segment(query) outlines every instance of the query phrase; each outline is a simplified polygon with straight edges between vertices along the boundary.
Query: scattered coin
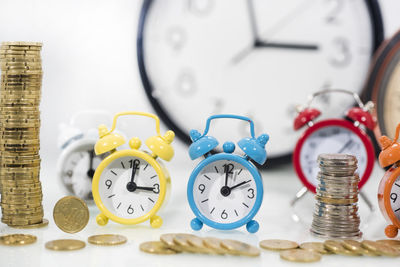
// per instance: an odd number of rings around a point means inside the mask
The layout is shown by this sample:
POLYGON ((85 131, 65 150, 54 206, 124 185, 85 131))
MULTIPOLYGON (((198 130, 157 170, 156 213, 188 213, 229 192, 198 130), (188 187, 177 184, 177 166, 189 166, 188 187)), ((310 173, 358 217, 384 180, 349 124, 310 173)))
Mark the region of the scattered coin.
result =
POLYGON ((325 248, 324 244, 320 242, 305 242, 300 245, 300 248, 305 250, 309 250, 322 254, 329 254, 331 253, 327 250, 325 248))
POLYGON ((298 248, 300 246, 295 242, 287 240, 271 239, 268 240, 264 240, 259 243, 260 247, 265 249, 272 250, 286 250, 298 248))
POLYGON ((172 249, 165 245, 166 244, 160 241, 151 241, 147 242, 141 243, 139 247, 141 251, 148 253, 154 254, 165 255, 176 254, 179 252, 172 249))
POLYGON ((88 242, 95 245, 110 246, 118 245, 123 244, 127 242, 127 238, 125 236, 112 234, 103 234, 101 235, 95 235, 91 236, 88 238, 88 242))
POLYGON ((326 240, 324 243, 324 247, 329 251, 333 253, 338 254, 342 252, 343 254, 344 252, 342 251, 346 250, 343 246, 341 242, 340 241, 332 240, 326 240))
POLYGON ((291 249, 289 250, 285 250, 280 252, 280 257, 285 260, 295 262, 307 262, 305 263, 312 262, 316 262, 321 260, 321 255, 318 253, 310 250, 296 249, 291 249))
POLYGON ((164 234, 160 236, 160 241, 164 243, 167 247, 176 251, 182 251, 182 248, 181 248, 176 244, 174 240, 175 234, 164 234))
POLYGON ((250 245, 246 243, 234 240, 231 240, 225 239, 221 241, 221 247, 225 248, 227 251, 233 254, 238 255, 248 256, 252 257, 256 257, 260 255, 260 250, 256 247, 250 245))
POLYGON ((212 253, 212 250, 208 249, 203 243, 203 239, 194 235, 190 234, 176 234, 174 237, 174 242, 181 248, 187 252, 198 253, 212 253))
POLYGON ((221 240, 217 238, 211 237, 206 237, 202 239, 205 246, 213 251, 218 254, 227 254, 228 252, 227 250, 222 247, 221 246, 221 240))
POLYGON ((388 239, 384 239, 386 240, 377 240, 376 242, 385 244, 391 246, 400 248, 400 240, 388 239))
POLYGON ((8 235, 4 235, 0 237, 0 243, 4 245, 11 246, 18 246, 31 244, 36 242, 37 238, 37 237, 33 235, 23 234, 10 234, 8 235))
POLYGON ((395 248, 381 242, 377 242, 368 240, 364 240, 363 242, 362 240, 362 246, 367 249, 379 255, 382 255, 392 257, 396 257, 400 256, 400 250, 395 248))
POLYGON ((53 212, 54 221, 59 228, 63 231, 69 233, 75 233, 80 231, 85 228, 89 220, 89 211, 87 206, 85 202, 79 198, 74 196, 67 196, 62 198, 58 201, 54 207, 53 212))
POLYGON ((50 250, 65 251, 78 250, 83 248, 86 246, 85 242, 84 242, 80 240, 70 239, 58 239, 60 240, 55 240, 47 242, 45 245, 46 248, 50 250))

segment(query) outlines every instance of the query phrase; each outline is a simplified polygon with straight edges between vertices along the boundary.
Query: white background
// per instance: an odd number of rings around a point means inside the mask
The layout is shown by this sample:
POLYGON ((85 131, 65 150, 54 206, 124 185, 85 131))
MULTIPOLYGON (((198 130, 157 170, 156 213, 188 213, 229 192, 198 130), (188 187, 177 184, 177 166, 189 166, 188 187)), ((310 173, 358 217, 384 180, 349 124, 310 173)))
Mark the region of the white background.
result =
MULTIPOLYGON (((189 224, 192 214, 186 202, 185 192, 187 179, 195 163, 188 159, 186 147, 177 141, 175 145, 176 157, 168 166, 172 175, 173 183, 173 191, 170 202, 164 213, 165 225, 160 230, 150 230, 147 225, 131 227, 125 227, 113 224, 103 228, 96 225, 93 219, 97 212, 96 207, 91 206, 92 217, 88 227, 80 233, 73 235, 66 234, 57 229, 52 220, 52 206, 63 195, 57 179, 55 164, 60 151, 57 147, 58 125, 62 122, 67 122, 70 116, 79 110, 91 108, 108 110, 113 113, 124 110, 132 110, 153 111, 145 96, 139 77, 136 60, 136 30, 141 1, 129 0, 68 0, 0 0, 0 41, 22 40, 29 41, 40 41, 44 43, 42 54, 45 75, 43 81, 41 111, 42 124, 41 133, 42 179, 44 190, 45 217, 51 220, 51 224, 48 228, 35 231, 23 231, 38 235, 38 243, 32 246, 21 248, 10 248, 0 247, 0 266, 74 266, 92 266, 109 265, 118 262, 123 266, 201 266, 205 265, 216 266, 223 264, 234 266, 243 264, 257 266, 284 264, 291 265, 281 261, 276 253, 264 252, 261 258, 253 259, 230 257, 207 257, 188 255, 161 257, 146 255, 138 251, 138 244, 143 241, 155 239, 163 232, 190 232, 189 224), (122 233, 129 238, 129 243, 121 247, 107 248, 97 248, 90 245, 82 251, 67 253, 55 253, 44 249, 44 242, 58 238, 78 238, 84 240, 90 235, 104 232, 122 233)), ((307 231, 308 226, 307 221, 311 220, 307 212, 303 213, 306 224, 292 223, 288 202, 300 186, 290 165, 281 169, 263 173, 265 190, 264 203, 258 217, 261 225, 260 232, 255 235, 247 235, 243 230, 224 233, 206 230, 201 233, 228 238, 234 238, 257 244, 258 240, 269 238, 285 238, 299 241, 312 240, 307 231)), ((395 32, 400 25, 400 2, 396 0, 380 0, 385 26, 385 35, 389 36, 395 32)), ((398 260, 387 259, 353 258, 330 256, 323 259, 321 265, 337 266, 340 259, 342 266, 360 264, 375 266, 379 263, 396 264, 398 260)), ((384 238, 383 231, 385 223, 377 210, 371 223, 363 219, 363 225, 366 238, 384 238)), ((376 189, 383 172, 376 166, 373 177, 366 187, 366 191, 376 206, 376 189)), ((126 134, 134 134, 144 138, 154 134, 154 127, 149 122, 148 127, 142 127, 126 134)), ((309 197, 303 204, 309 213, 314 201, 309 197)), ((20 232, 1 225, 0 229, 1 233, 20 232)), ((364 206, 361 212, 367 214, 364 206)))

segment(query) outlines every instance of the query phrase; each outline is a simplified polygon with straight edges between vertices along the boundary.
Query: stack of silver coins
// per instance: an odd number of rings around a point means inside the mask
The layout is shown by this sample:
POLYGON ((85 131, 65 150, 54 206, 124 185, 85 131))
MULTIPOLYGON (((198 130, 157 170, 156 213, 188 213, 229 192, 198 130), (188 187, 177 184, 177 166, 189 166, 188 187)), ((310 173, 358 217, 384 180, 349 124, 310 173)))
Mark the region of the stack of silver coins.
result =
POLYGON ((320 171, 317 178, 319 183, 316 189, 316 203, 314 212, 312 225, 310 231, 316 236, 324 238, 341 238, 345 239, 352 238, 359 238, 362 234, 359 229, 360 223, 360 218, 358 214, 358 185, 360 178, 356 172, 357 166, 357 160, 355 156, 344 154, 322 154, 318 156, 318 160, 320 171))

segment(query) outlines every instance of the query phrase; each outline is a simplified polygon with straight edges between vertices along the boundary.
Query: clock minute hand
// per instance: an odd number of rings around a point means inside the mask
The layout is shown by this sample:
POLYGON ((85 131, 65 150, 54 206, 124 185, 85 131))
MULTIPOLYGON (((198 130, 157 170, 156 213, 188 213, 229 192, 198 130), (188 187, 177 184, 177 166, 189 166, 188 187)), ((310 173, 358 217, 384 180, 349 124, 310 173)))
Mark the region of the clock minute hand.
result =
POLYGON ((254 44, 255 48, 276 48, 285 49, 304 50, 318 50, 319 48, 319 46, 315 44, 307 44, 297 43, 277 42, 265 42, 260 40, 256 40, 254 44))
POLYGON ((228 165, 225 165, 225 171, 224 169, 225 173, 225 186, 227 186, 228 180, 229 171, 227 170, 229 170, 228 165))
POLYGON ((231 187, 230 186, 230 190, 232 190, 245 184, 251 182, 251 180, 247 180, 249 181, 244 181, 231 187))
POLYGON ((89 152, 89 170, 87 171, 87 175, 91 178, 93 178, 95 170, 94 171, 93 164, 94 154, 94 150, 87 151, 89 152))
POLYGON ((132 171, 130 183, 134 184, 132 183, 134 183, 134 179, 136 174, 137 168, 138 170, 137 165, 139 164, 134 163, 132 167, 132 171))

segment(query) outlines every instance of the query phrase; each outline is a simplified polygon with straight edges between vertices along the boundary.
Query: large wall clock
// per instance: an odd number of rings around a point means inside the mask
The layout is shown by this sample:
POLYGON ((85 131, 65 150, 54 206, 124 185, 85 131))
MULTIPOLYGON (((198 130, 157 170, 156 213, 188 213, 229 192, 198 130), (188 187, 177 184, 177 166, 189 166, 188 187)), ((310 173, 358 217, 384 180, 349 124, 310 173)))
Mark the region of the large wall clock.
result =
MULTIPOLYGON (((159 116, 185 142, 190 143, 189 134, 190 129, 201 128, 203 121, 212 114, 225 113, 239 114, 250 117, 257 123, 257 134, 266 131, 272 137, 269 146, 269 166, 289 160, 299 134, 292 130, 296 104, 304 102, 309 94, 324 88, 345 88, 359 93, 366 77, 371 56, 383 38, 383 29, 378 0, 217 0, 144 0, 141 9, 137 40, 137 52, 140 74, 146 94, 159 116)), ((353 104, 348 98, 333 97, 322 99, 319 105, 323 105, 327 117, 338 113, 338 107, 347 108, 353 104)), ((237 141, 244 134, 242 125, 238 125, 236 131, 222 125, 213 125, 215 136, 230 136, 232 141, 237 141)))

